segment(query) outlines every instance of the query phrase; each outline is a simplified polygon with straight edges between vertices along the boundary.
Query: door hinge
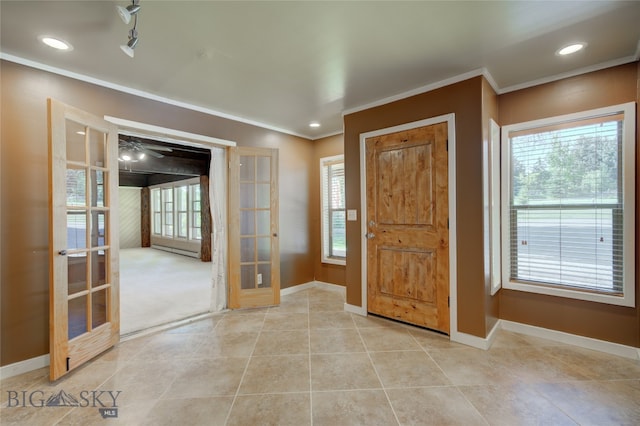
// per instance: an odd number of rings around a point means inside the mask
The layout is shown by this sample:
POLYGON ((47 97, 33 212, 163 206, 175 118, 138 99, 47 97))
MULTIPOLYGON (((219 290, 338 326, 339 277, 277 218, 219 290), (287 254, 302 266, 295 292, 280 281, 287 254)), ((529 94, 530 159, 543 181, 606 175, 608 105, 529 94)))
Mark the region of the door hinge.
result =
POLYGON ((448 307, 450 307, 450 296, 448 296, 448 307))
POLYGON ((67 357, 66 360, 66 371, 69 371, 70 359, 70 357, 67 357))
POLYGON ((448 230, 450 225, 449 224, 449 217, 447 220, 447 226, 448 230))
POLYGON ((447 138, 446 145, 446 151, 448 151, 449 147, 449 141, 447 138))

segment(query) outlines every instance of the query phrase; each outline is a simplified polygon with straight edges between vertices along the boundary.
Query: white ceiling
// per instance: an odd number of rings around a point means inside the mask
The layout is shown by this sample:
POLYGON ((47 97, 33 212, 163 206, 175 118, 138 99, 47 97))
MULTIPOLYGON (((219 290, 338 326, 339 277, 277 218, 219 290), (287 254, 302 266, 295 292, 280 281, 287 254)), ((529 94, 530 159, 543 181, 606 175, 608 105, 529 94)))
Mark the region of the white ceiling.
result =
POLYGON ((485 70, 500 93, 560 76, 637 60, 640 53, 640 1, 446 1, 382 2, 358 1, 230 2, 141 0, 138 27, 140 41, 132 59, 121 52, 119 45, 125 43, 130 26, 123 23, 115 11, 115 4, 127 6, 128 1, 0 1, 1 34, 0 43, 3 58, 24 63, 31 61, 231 116, 313 139, 342 131, 342 113, 466 74, 485 70), (40 35, 56 36, 72 43, 72 52, 56 52, 37 41, 40 35), (586 49, 572 57, 557 57, 554 51, 575 40, 589 43, 586 49), (318 130, 307 127, 312 120, 322 123, 318 130))

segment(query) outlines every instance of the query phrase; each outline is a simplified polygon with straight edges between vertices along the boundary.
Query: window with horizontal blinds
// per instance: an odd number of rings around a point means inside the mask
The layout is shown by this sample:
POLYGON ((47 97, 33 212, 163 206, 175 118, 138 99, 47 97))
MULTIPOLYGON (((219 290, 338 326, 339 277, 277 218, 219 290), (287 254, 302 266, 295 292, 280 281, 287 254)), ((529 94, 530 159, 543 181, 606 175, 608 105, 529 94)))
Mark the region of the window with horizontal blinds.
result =
POLYGON ((343 156, 334 156, 321 159, 321 212, 322 218, 321 225, 322 247, 322 261, 328 263, 338 263, 343 264, 346 256, 346 219, 345 196, 345 186, 344 163, 343 156))
POLYGON ((551 289, 556 288, 591 294, 586 300, 598 300, 597 295, 608 296, 607 302, 629 305, 629 293, 634 291, 634 262, 628 251, 633 251, 635 243, 629 234, 634 235, 634 164, 635 130, 630 130, 630 122, 634 122, 633 108, 605 109, 505 127, 503 143, 503 214, 503 254, 506 265, 502 277, 515 289, 547 288, 542 293, 556 294, 551 289), (625 302, 616 303, 616 298, 625 302))

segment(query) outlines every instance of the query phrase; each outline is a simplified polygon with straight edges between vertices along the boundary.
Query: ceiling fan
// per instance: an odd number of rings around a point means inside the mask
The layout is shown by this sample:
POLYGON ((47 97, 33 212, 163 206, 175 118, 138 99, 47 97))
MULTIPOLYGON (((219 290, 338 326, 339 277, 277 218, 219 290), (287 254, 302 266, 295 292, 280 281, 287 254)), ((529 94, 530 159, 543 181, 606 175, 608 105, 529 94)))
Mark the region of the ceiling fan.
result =
POLYGON ((167 152, 173 152, 171 148, 163 146, 145 143, 137 139, 131 138, 126 139, 120 138, 119 141, 119 149, 118 160, 125 162, 136 162, 144 159, 148 155, 157 158, 163 158, 164 155, 156 151, 167 152))

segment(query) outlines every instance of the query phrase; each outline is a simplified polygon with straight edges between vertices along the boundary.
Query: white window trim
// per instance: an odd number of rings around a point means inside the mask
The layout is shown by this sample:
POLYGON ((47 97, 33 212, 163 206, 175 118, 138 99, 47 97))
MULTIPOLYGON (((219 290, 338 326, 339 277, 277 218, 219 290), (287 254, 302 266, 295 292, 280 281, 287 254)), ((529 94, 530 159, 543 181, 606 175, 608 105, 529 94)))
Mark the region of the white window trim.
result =
POLYGON ((191 207, 191 200, 189 186, 195 184, 200 184, 200 179, 196 177, 178 181, 175 181, 149 186, 150 192, 155 189, 160 189, 161 191, 164 189, 171 188, 173 195, 172 201, 173 207, 173 235, 171 236, 164 235, 165 216, 164 201, 161 204, 161 234, 155 234, 154 229, 155 221, 153 207, 153 200, 151 200, 151 233, 154 238, 160 239, 189 242, 187 243, 201 244, 201 239, 193 239, 190 232, 191 226, 191 220, 190 213, 192 212, 191 207), (176 186, 187 186, 187 237, 180 237, 177 235, 178 221, 178 215, 176 195, 176 186))
POLYGON ((635 162, 635 150, 636 142, 635 123, 636 119, 635 110, 635 102, 623 104, 570 114, 503 126, 502 141, 502 287, 507 289, 603 303, 622 306, 635 307, 635 162), (509 170, 511 166, 509 133, 514 130, 524 130, 548 125, 554 123, 576 120, 592 116, 597 116, 619 113, 624 115, 622 141, 623 174, 622 178, 624 207, 623 214, 623 226, 625 230, 623 238, 623 296, 617 296, 562 287, 556 287, 537 285, 511 281, 510 276, 511 264, 509 254, 510 241, 509 222, 510 218, 509 205, 511 186, 509 170))
POLYGON ((501 265, 501 223, 500 214, 501 210, 500 197, 500 127, 493 119, 489 119, 489 139, 487 145, 483 151, 483 181, 484 203, 485 250, 485 274, 489 277, 490 283, 490 293, 493 297, 502 287, 501 278, 502 274, 501 265))
POLYGON ((320 220, 321 230, 320 234, 321 250, 321 262, 327 264, 341 265, 346 266, 346 256, 343 258, 328 257, 325 252, 325 243, 324 239, 325 231, 324 217, 325 205, 323 194, 324 193, 323 189, 325 184, 322 179, 323 173, 323 169, 326 163, 337 162, 344 162, 344 155, 336 155, 334 156, 324 157, 320 159, 320 200, 320 220))

